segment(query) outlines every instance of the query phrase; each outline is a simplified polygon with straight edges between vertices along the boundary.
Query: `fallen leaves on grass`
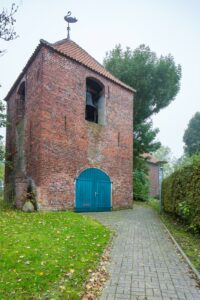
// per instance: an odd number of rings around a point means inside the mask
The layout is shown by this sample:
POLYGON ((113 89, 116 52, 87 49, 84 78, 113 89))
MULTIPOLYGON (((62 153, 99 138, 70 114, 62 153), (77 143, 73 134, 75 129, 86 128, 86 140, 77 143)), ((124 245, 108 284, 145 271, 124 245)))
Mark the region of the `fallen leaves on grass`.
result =
POLYGON ((89 272, 91 276, 87 283, 86 284, 86 292, 82 298, 82 300, 94 300, 98 298, 98 296, 103 288, 103 287, 105 283, 109 277, 109 274, 107 270, 107 266, 110 259, 109 252, 110 254, 110 247, 108 247, 104 252, 102 256, 101 260, 96 270, 93 272, 89 268, 88 272, 89 272))
POLYGON ((0 271, 0 299, 80 299, 85 291, 85 283, 89 275, 88 270, 95 268, 108 241, 110 234, 109 230, 99 223, 87 217, 70 212, 60 212, 25 214, 15 211, 8 213, 0 211, 0 244, 4 247, 1 247, 0 271), (91 241, 95 241, 94 246, 91 241))

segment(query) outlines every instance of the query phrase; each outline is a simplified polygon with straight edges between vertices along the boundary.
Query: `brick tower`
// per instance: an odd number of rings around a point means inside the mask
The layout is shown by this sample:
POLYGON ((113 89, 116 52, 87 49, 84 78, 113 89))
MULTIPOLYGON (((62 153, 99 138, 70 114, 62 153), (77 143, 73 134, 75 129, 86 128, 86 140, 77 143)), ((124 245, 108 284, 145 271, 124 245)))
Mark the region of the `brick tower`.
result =
POLYGON ((112 208, 130 208, 132 203, 133 117, 133 89, 117 79, 84 50, 68 38, 52 44, 42 40, 32 55, 6 97, 8 122, 6 140, 7 159, 10 163, 6 166, 5 179, 5 196, 8 201, 14 201, 17 207, 21 208, 25 202, 27 193, 33 193, 39 210, 53 210, 74 209, 78 211, 89 211, 108 210, 112 208))

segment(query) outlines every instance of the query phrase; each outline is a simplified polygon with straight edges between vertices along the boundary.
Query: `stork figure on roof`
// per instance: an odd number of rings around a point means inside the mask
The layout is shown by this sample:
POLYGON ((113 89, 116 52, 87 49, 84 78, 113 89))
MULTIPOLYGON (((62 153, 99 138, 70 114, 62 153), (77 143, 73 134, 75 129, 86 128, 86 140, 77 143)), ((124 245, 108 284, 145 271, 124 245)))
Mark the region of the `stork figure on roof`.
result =
POLYGON ((67 32, 68 32, 67 35, 67 39, 70 39, 70 28, 69 24, 71 23, 75 23, 79 20, 74 17, 71 17, 71 11, 68 11, 67 15, 64 17, 64 20, 68 23, 67 32))

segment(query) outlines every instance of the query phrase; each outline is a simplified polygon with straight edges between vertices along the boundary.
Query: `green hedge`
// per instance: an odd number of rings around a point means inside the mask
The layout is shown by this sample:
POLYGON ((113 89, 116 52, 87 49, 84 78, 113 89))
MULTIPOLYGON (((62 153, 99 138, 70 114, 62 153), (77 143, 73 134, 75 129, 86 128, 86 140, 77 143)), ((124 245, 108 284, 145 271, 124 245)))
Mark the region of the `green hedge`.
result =
POLYGON ((177 215, 183 219, 189 226, 192 230, 196 231, 200 231, 200 155, 194 156, 190 164, 185 166, 178 170, 164 180, 162 186, 162 193, 164 209, 166 212, 171 213, 177 215))

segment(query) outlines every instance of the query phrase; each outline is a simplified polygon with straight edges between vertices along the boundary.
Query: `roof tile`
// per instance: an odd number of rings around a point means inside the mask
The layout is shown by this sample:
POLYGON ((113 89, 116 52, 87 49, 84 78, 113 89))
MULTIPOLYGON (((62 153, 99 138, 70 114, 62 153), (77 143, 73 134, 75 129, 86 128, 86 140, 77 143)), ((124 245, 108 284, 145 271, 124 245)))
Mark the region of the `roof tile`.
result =
POLYGON ((64 39, 55 43, 52 44, 42 39, 41 39, 39 44, 28 61, 11 88, 8 93, 4 100, 7 101, 15 88, 18 85, 24 74, 27 70, 37 54, 40 50, 42 46, 45 46, 55 51, 60 54, 72 59, 103 76, 107 78, 132 92, 135 92, 135 90, 121 81, 115 77, 110 73, 98 62, 83 49, 78 45, 74 42, 68 39, 64 39))
POLYGON ((118 79, 109 72, 96 60, 83 49, 73 41, 68 39, 65 39, 60 41, 53 44, 47 44, 50 46, 55 49, 61 53, 78 62, 82 64, 92 70, 107 78, 125 88, 133 92, 135 91, 135 90, 118 79))

